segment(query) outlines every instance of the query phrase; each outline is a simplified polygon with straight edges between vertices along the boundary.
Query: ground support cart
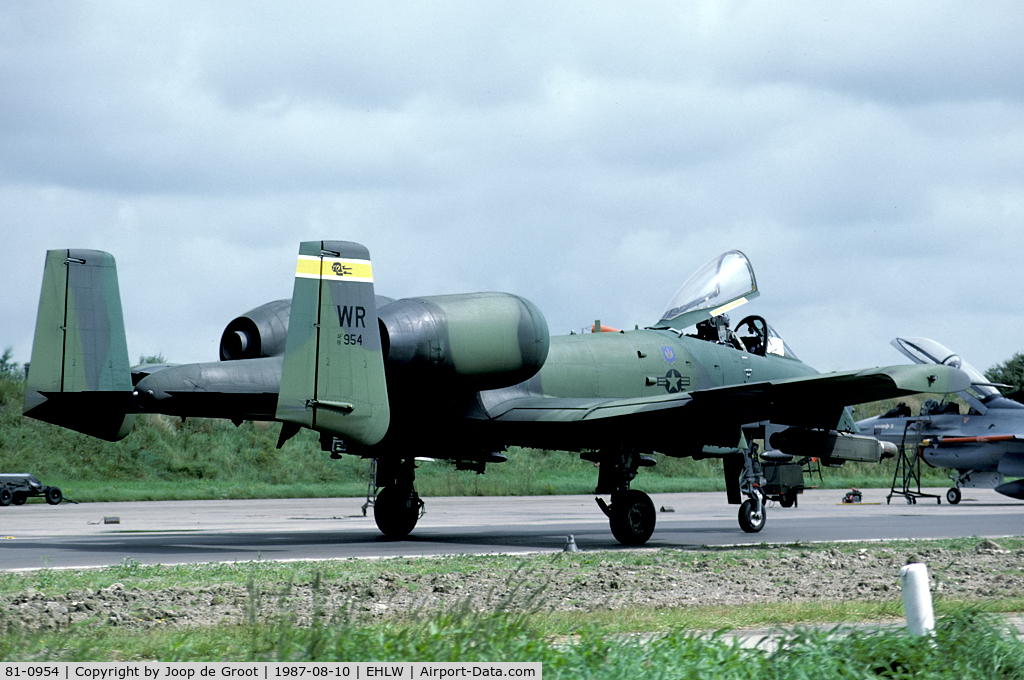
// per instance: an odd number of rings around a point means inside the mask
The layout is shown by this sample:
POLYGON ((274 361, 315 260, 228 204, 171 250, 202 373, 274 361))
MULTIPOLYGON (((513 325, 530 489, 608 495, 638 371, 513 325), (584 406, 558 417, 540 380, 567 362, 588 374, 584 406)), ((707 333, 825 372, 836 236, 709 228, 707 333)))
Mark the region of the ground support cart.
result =
POLYGON ((43 485, 34 475, 27 473, 11 473, 7 474, 0 474, 0 506, 17 505, 23 505, 30 496, 43 496, 48 504, 55 505, 61 503, 63 496, 61 490, 57 487, 43 485))

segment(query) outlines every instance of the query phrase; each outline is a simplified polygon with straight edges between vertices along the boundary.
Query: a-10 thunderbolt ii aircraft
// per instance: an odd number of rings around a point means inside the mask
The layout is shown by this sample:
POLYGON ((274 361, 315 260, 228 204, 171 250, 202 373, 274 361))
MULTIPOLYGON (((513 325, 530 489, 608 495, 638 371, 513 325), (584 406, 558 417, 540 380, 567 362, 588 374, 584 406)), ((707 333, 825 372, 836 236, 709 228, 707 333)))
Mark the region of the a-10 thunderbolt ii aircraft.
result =
POLYGON ((1024 500, 1024 478, 1006 482, 1007 477, 1024 477, 1024 405, 1006 397, 976 369, 940 343, 926 338, 895 338, 891 344, 918 364, 952 366, 965 372, 971 378, 971 385, 957 394, 968 404, 968 413, 961 414, 956 402, 940 403, 932 398, 926 401, 920 413, 915 415, 907 405, 901 404, 885 414, 858 421, 859 430, 900 446, 906 446, 927 465, 956 471, 954 486, 946 491, 946 500, 954 505, 961 501, 961 488, 970 487, 990 488, 1012 498, 1024 500))
POLYGON ((728 251, 705 265, 678 290, 660 320, 647 329, 550 337, 544 316, 532 302, 512 294, 486 293, 393 299, 375 296, 370 256, 364 245, 341 241, 301 242, 292 298, 265 304, 229 322, 221 338, 219 362, 129 367, 115 264, 109 253, 85 250, 48 250, 25 402, 26 415, 112 441, 127 436, 136 413, 282 422, 279 445, 304 427, 319 431, 322 448, 335 456, 350 454, 376 459, 375 521, 386 536, 402 538, 413 530, 424 506, 414 488, 416 456, 453 460, 459 468, 483 472, 487 463, 503 462, 509 445, 572 451, 599 465, 596 493, 616 538, 625 545, 645 544, 655 528, 656 510, 649 495, 629 487, 641 467, 655 464, 654 451, 670 456, 723 457, 729 501, 740 505, 740 526, 752 533, 765 526, 764 495, 758 485, 756 452, 740 432, 743 425, 772 423, 772 447, 788 454, 877 461, 881 445, 874 439, 836 430, 854 427, 844 405, 921 392, 951 392, 967 387, 965 374, 945 366, 902 366, 820 375, 800 361, 763 318, 751 315, 729 330, 724 315, 759 294, 752 267, 741 251, 728 251))

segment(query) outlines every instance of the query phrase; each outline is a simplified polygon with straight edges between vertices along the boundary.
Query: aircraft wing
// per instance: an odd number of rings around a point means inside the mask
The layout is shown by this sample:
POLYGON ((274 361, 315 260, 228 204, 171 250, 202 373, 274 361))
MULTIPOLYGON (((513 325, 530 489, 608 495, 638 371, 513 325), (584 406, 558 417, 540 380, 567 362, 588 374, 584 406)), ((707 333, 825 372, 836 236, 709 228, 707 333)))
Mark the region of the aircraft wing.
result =
POLYGON ((726 386, 647 398, 607 399, 575 399, 527 395, 489 406, 488 411, 493 420, 506 423, 576 423, 581 430, 589 422, 604 434, 623 428, 630 431, 630 437, 660 441, 662 448, 670 433, 674 440, 683 431, 717 429, 762 421, 816 428, 832 429, 837 425, 843 406, 923 392, 945 393, 962 390, 971 382, 965 373, 946 366, 905 366, 886 367, 726 386))
POLYGON ((619 399, 591 398, 567 398, 544 396, 526 396, 512 399, 487 409, 493 420, 504 422, 572 422, 589 421, 679 408, 689 403, 693 399, 689 393, 680 393, 651 398, 625 398, 619 399))
POLYGON ((691 393, 700 410, 730 409, 745 423, 768 420, 778 423, 811 427, 834 427, 839 413, 845 406, 920 393, 946 393, 960 391, 970 384, 970 378, 962 371, 947 366, 900 365, 844 372, 838 372, 772 381, 734 385, 691 393))

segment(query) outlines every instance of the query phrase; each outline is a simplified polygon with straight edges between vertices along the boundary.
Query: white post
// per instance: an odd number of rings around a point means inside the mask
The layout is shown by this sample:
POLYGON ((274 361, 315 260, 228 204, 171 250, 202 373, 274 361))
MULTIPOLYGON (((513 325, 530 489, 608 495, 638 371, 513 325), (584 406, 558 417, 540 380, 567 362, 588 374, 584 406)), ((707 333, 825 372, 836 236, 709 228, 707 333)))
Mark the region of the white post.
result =
POLYGON ((914 635, 930 635, 935 626, 928 572, 925 564, 915 563, 904 566, 899 572, 902 588, 907 626, 910 633, 914 635))

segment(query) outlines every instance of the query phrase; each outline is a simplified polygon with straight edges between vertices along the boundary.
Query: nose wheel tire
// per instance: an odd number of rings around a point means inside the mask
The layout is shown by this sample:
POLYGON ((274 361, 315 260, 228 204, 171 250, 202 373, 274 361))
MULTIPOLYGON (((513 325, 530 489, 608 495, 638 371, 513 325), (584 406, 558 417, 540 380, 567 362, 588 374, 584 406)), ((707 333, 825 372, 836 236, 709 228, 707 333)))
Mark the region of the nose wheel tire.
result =
POLYGON ((646 543, 653 533, 656 522, 656 510, 652 500, 646 493, 636 490, 628 490, 614 495, 609 509, 610 527, 613 534, 617 541, 624 545, 642 545, 646 543))
POLYGON ((753 499, 747 499, 741 504, 738 515, 739 524, 743 531, 747 533, 757 533, 762 530, 766 522, 766 510, 763 505, 760 513, 755 513, 756 505, 753 499))
POLYGON ((959 503, 961 499, 961 493, 960 488, 954 487, 947 490, 946 494, 947 502, 952 505, 955 505, 959 503))
POLYGON ((410 487, 396 486, 389 486, 380 490, 374 503, 374 518, 379 530, 389 539, 400 539, 405 537, 414 529, 419 518, 423 504, 415 490, 410 487))

